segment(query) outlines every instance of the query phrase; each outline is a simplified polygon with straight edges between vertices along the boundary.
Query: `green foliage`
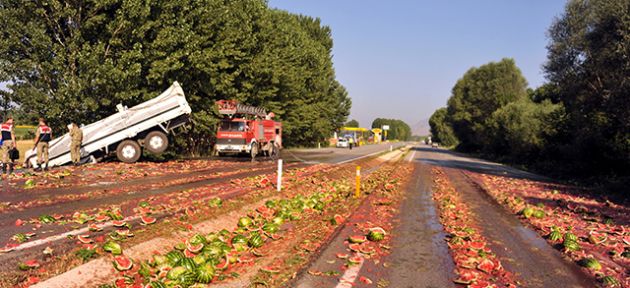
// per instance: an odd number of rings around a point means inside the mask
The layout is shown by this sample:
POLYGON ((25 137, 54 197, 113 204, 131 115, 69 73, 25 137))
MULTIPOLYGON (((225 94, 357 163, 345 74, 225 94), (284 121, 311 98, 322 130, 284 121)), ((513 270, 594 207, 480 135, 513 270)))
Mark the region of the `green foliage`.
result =
POLYGON ((351 103, 345 88, 336 81, 331 57, 332 41, 330 30, 317 19, 268 8, 265 0, 246 1, 194 0, 139 1, 121 0, 66 2, 55 0, 36 2, 23 0, 0 4, 0 81, 10 81, 10 92, 3 92, 3 99, 10 99, 19 105, 20 119, 34 119, 40 115, 47 116, 52 127, 61 132, 69 121, 90 123, 114 113, 116 104, 121 103, 131 106, 156 96, 174 81, 181 82, 193 111, 191 127, 175 139, 182 151, 196 154, 207 152, 212 142, 217 120, 214 104, 217 99, 234 99, 273 111, 284 124, 285 143, 289 145, 308 145, 325 138, 346 121, 351 103))
POLYGON ((348 127, 358 127, 356 128, 360 127, 360 125, 358 121, 354 119, 353 119, 349 121, 343 126, 348 127))
POLYGON ((557 146, 563 146, 562 157, 571 161, 571 166, 586 175, 592 175, 594 171, 629 176, 630 154, 630 19, 630 6, 628 0, 607 0, 577 1, 567 2, 564 14, 557 18, 549 30, 551 40, 548 46, 548 61, 545 66, 547 76, 551 83, 559 88, 559 98, 563 102, 567 112, 567 124, 564 128, 562 137, 555 139, 557 146))
POLYGON ((82 259, 83 262, 86 262, 93 258, 97 257, 98 255, 95 249, 86 249, 82 248, 82 249, 76 251, 75 254, 78 258, 82 259))
POLYGON ((460 141, 460 148, 467 150, 479 150, 485 147, 491 142, 492 132, 488 129, 487 120, 495 111, 511 102, 524 98, 528 95, 526 90, 527 82, 512 59, 504 59, 499 62, 491 62, 476 68, 472 68, 466 72, 462 78, 458 80, 452 91, 452 95, 448 102, 448 121, 452 123, 455 134, 460 141))
POLYGON ((429 120, 429 123, 432 136, 432 141, 437 142, 444 146, 453 146, 458 144, 458 140, 454 134, 451 124, 447 120, 447 108, 440 108, 433 113, 429 120))
POLYGON ((376 118, 372 123, 372 128, 382 128, 383 125, 389 125, 390 129, 387 133, 387 138, 390 140, 400 140, 405 141, 411 139, 411 129, 409 125, 402 120, 394 119, 376 118))
POLYGON ((531 156, 545 148, 546 138, 555 135, 555 124, 557 120, 553 118, 562 113, 562 105, 558 104, 552 104, 548 99, 539 104, 535 103, 526 98, 518 101, 510 103, 496 110, 487 121, 490 130, 492 134, 490 146, 486 151, 492 151, 494 154, 507 156, 511 159, 531 156))

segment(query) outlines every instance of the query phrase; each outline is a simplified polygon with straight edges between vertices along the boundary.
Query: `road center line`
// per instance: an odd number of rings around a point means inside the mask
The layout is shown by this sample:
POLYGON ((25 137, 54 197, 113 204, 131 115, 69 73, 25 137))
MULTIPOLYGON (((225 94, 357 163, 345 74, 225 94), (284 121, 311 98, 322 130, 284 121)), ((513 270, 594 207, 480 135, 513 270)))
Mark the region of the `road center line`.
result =
POLYGON ((409 162, 413 162, 415 158, 415 155, 417 151, 415 150, 414 150, 410 157, 409 162))
MULTIPOLYGON (((389 150, 387 149, 378 151, 365 155, 357 157, 350 159, 335 163, 336 164, 343 164, 357 160, 372 156, 383 152, 389 150)), ((398 149, 398 148, 399 147, 395 148, 398 149)))

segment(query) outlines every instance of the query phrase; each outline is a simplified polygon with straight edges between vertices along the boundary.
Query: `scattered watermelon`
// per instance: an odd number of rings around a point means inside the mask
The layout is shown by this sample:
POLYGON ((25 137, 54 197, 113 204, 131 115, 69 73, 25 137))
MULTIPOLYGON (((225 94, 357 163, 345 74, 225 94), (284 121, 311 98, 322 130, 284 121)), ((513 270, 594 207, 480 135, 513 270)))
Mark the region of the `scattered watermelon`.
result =
POLYGON ((383 228, 379 227, 375 227, 370 229, 367 235, 367 238, 371 241, 375 242, 382 241, 384 238, 386 234, 385 230, 383 228))
POLYGON ((236 251, 240 251, 238 252, 245 251, 247 248, 247 243, 248 239, 243 235, 241 234, 237 234, 232 238, 231 242, 236 251))
POLYGON ((562 234, 557 227, 554 226, 552 229, 552 230, 549 235, 549 239, 554 242, 558 241, 563 238, 562 234))
POLYGON ((93 242, 93 240, 89 238, 91 236, 89 235, 79 235, 78 237, 77 235, 77 239, 82 243, 85 244, 89 244, 93 242))
POLYGON ((156 223, 156 218, 148 216, 142 216, 141 219, 142 224, 147 225, 153 224, 156 223))
POLYGON ((19 269, 24 271, 32 269, 37 268, 40 266, 39 262, 36 260, 29 260, 19 264, 18 267, 19 269))
POLYGON ((178 267, 175 267, 169 271, 166 277, 171 280, 178 280, 179 277, 184 274, 187 270, 185 267, 181 266, 176 266, 178 267))
POLYGON ((209 263, 207 263, 198 267, 197 271, 197 276, 196 280, 200 283, 210 283, 215 275, 215 271, 213 265, 209 263))
POLYGON ((30 189, 34 188, 36 184, 34 180, 35 179, 28 179, 25 183, 24 185, 24 189, 30 189))
POLYGON ((96 224, 91 224, 89 225, 88 226, 88 227, 91 232, 95 232, 102 231, 103 229, 102 227, 96 224))
POLYGON ((342 259, 346 259, 350 256, 348 254, 344 253, 338 253, 337 252, 336 257, 342 259))
POLYGON ((201 243, 197 244, 193 244, 189 242, 186 243, 187 250, 193 253, 197 253, 201 251, 203 249, 204 245, 204 244, 201 243))
POLYGON ((354 243, 349 245, 348 244, 348 248, 352 251, 356 252, 360 252, 361 246, 360 244, 354 243))
POLYGON ((220 198, 217 197, 210 200, 209 199, 208 206, 211 207, 221 207, 223 202, 221 198, 220 198))
POLYGON ((96 216, 94 220, 98 222, 103 222, 109 220, 109 217, 105 215, 100 214, 96 216))
POLYGON ((611 276, 606 276, 602 277, 601 281, 604 285, 606 287, 619 287, 620 285, 619 281, 615 278, 611 276))
POLYGON ((276 274, 280 272, 280 270, 272 267, 262 267, 260 270, 260 271, 271 274, 276 274))
POLYGON ((525 207, 521 212, 521 213, 525 218, 529 218, 533 216, 534 212, 534 209, 530 207, 525 207))
POLYGON ((122 254, 122 250, 121 246, 117 243, 112 241, 108 241, 103 245, 103 249, 104 251, 112 253, 114 255, 118 255, 122 254))
POLYGON ((368 240, 367 239, 365 236, 361 235, 351 235, 353 236, 349 236, 348 241, 351 243, 363 243, 368 240))
POLYGON ((133 265, 133 262, 127 257, 123 255, 118 256, 114 257, 114 267, 119 271, 125 271, 131 269, 133 265))
POLYGON ((264 242, 261 235, 258 233, 252 233, 248 241, 248 246, 254 248, 258 248, 263 246, 264 242))
POLYGON ((484 259, 477 265, 477 269, 487 273, 491 273, 495 268, 495 264, 490 260, 488 259, 484 259))
POLYGON ((356 264, 360 264, 362 260, 363 259, 359 256, 353 256, 348 258, 348 263, 353 265, 356 264))
POLYGON ((116 220, 112 221, 112 224, 116 227, 122 227, 126 225, 126 222, 121 220, 116 220))
POLYGON ((165 255, 168 260, 169 263, 174 266, 179 264, 181 260, 185 258, 185 256, 179 251, 171 251, 165 255))
POLYGON ((589 269, 597 270, 601 270, 602 268, 601 264, 595 259, 593 258, 585 258, 580 261, 579 262, 580 265, 589 269))
POLYGON ((44 224, 48 224, 53 223, 57 220, 55 218, 49 215, 42 215, 40 216, 39 217, 39 221, 44 224))
POLYGON ((252 219, 248 217, 241 217, 238 222, 238 227, 245 228, 246 228, 250 227, 253 223, 252 219))
POLYGON ((589 234, 589 242, 591 242, 593 244, 598 245, 604 243, 608 238, 607 233, 599 233, 595 231, 591 231, 589 234))

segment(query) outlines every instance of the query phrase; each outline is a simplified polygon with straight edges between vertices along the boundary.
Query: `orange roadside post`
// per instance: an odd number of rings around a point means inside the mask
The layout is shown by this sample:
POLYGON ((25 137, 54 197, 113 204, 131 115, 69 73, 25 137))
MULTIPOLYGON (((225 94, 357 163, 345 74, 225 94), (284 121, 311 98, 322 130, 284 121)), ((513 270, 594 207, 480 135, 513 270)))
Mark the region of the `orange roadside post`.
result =
POLYGON ((361 179, 360 170, 360 166, 357 166, 356 171, 356 185, 355 198, 359 198, 360 196, 360 177, 361 179))

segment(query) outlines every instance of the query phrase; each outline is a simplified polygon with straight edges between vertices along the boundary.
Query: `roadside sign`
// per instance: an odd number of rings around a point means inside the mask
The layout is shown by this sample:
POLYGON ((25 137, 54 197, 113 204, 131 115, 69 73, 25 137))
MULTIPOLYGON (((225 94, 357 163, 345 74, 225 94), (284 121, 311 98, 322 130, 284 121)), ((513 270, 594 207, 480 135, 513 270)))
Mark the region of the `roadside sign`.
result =
POLYGON ((390 128, 390 126, 388 125, 383 125, 382 128, 384 130, 389 130, 390 128))

